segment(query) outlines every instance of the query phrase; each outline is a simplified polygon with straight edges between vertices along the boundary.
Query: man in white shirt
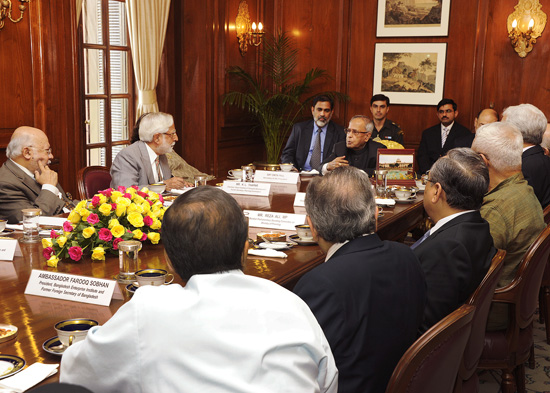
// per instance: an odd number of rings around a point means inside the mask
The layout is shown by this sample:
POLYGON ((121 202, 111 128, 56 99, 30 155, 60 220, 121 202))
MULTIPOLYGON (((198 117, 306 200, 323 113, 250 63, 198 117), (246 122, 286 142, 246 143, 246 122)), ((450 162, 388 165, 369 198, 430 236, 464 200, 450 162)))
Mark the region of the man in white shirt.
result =
POLYGON ((206 186, 191 190, 179 197, 165 213, 163 223, 163 242, 172 268, 186 283, 185 288, 177 284, 140 287, 131 299, 104 325, 90 330, 85 340, 72 345, 63 353, 60 381, 85 386, 96 393, 109 392, 207 392, 211 393, 232 392, 338 392, 338 373, 330 347, 318 323, 306 304, 290 291, 268 280, 246 275, 242 271, 242 260, 246 258, 248 226, 240 207, 230 195, 217 188, 206 186))
POLYGON ((160 112, 148 114, 142 118, 139 128, 139 136, 140 140, 122 150, 116 157, 111 167, 111 187, 115 188, 119 186, 126 187, 136 185, 141 188, 154 183, 165 183, 167 190, 180 188, 193 185, 180 177, 173 177, 165 154, 171 152, 178 139, 172 115, 160 112))
POLYGON ((15 130, 6 149, 7 160, 0 169, 0 218, 5 219, 10 223, 16 223, 22 220, 22 209, 29 208, 41 208, 43 215, 53 215, 63 213, 64 207, 72 205, 72 201, 68 199, 58 182, 58 174, 48 167, 53 156, 47 135, 42 131, 34 127, 23 126, 15 130))

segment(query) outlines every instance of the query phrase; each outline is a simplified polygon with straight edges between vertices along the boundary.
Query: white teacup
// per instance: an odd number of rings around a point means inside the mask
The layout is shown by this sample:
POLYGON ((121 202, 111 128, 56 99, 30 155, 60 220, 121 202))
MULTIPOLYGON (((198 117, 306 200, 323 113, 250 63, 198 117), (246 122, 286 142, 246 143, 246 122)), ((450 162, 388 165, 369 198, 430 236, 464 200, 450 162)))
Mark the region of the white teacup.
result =
POLYGON ((155 183, 148 186, 149 190, 154 192, 158 194, 162 194, 165 190, 166 188, 166 184, 164 183, 155 183))
POLYGON ((77 318, 75 319, 70 319, 59 322, 55 324, 55 328, 57 332, 59 340, 60 340, 63 346, 67 347, 77 342, 84 340, 86 337, 89 329, 94 326, 98 326, 98 322, 94 320, 86 318, 77 318))
POLYGON ((242 169, 233 169, 228 171, 229 176, 240 179, 242 179, 242 175, 243 171, 242 169))
POLYGON ((398 189, 396 190, 395 191, 395 195, 397 199, 402 200, 406 200, 416 195, 416 193, 408 189, 398 189))
POLYGON ((306 240, 304 241, 313 240, 313 238, 310 226, 306 224, 302 224, 304 225, 296 225, 295 227, 298 235, 301 240, 306 240))
POLYGON ((284 163, 280 164, 281 171, 287 172, 291 171, 293 167, 293 164, 291 163, 284 163))
POLYGON ((7 223, 7 221, 5 220, 1 220, 0 218, 0 232, 3 232, 5 230, 7 223))
POLYGON ((172 283, 174 279, 174 276, 163 269, 144 269, 136 272, 135 276, 139 286, 150 285, 155 286, 166 285, 172 283), (169 279, 169 281, 166 280, 169 279))

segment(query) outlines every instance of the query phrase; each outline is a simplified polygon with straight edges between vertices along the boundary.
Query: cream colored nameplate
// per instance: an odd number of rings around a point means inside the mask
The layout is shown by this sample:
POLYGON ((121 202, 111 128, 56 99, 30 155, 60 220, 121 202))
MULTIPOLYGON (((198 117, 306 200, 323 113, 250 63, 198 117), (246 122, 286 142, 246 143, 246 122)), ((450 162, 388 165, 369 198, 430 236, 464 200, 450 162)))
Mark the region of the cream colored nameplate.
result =
POLYGON ((242 182, 224 181, 222 189, 226 192, 230 194, 244 195, 257 196, 269 196, 270 190, 270 184, 264 184, 249 182, 242 182))
POLYGON ((22 256, 21 247, 20 249, 19 242, 15 239, 4 237, 0 237, 0 260, 7 261, 13 261, 14 256, 22 256))
POLYGON ((244 210, 244 214, 249 217, 249 227, 255 227, 272 229, 295 230, 295 225, 300 225, 305 223, 306 215, 300 214, 283 213, 275 212, 262 211, 244 210))
POLYGON ((257 170, 254 175, 254 181, 257 182, 285 183, 286 184, 297 184, 299 180, 299 172, 267 171, 257 170))
POLYGON ((306 193, 304 192, 300 192, 296 193, 294 202, 293 206, 305 207, 305 199, 306 193))

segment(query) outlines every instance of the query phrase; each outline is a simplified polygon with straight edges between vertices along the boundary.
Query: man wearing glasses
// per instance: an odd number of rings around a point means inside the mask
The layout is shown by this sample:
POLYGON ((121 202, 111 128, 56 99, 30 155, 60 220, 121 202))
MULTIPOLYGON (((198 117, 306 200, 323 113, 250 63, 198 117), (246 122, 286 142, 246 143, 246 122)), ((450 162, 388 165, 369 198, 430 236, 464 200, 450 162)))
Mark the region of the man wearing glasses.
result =
POLYGON ((178 189, 192 185, 180 177, 172 177, 166 154, 172 151, 173 147, 178 140, 172 115, 160 112, 158 113, 150 113, 142 118, 139 128, 139 140, 121 151, 116 157, 111 167, 111 187, 115 188, 119 186, 126 187, 136 185, 141 188, 154 183, 165 183, 167 190, 178 189))
POLYGON ((0 218, 6 220, 10 223, 16 223, 22 220, 22 209, 29 208, 41 208, 43 215, 53 215, 63 213, 65 205, 73 204, 66 196, 58 181, 58 174, 48 167, 53 157, 48 138, 44 132, 36 128, 24 126, 15 130, 6 149, 7 160, 0 169, 0 218))
POLYGON ((377 150, 381 148, 386 149, 383 144, 371 140, 374 124, 368 117, 361 115, 357 115, 351 118, 348 128, 344 130, 346 134, 346 140, 335 144, 332 153, 324 162, 322 166, 322 174, 325 174, 339 167, 348 166, 352 166, 361 169, 371 176, 376 167, 377 157, 377 150))
POLYGON ((423 131, 419 147, 417 153, 417 159, 420 173, 424 173, 429 170, 434 163, 449 150, 455 146, 455 140, 460 137, 468 136, 472 133, 466 128, 454 120, 458 117, 457 104, 451 99, 442 99, 437 106, 437 113, 440 123, 423 131))

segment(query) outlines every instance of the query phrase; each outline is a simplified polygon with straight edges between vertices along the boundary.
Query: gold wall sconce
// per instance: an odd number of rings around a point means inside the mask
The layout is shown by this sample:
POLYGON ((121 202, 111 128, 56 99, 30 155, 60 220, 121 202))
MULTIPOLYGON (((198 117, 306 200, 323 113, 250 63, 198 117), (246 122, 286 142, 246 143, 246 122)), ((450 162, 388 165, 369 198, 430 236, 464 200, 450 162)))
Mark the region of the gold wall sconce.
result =
POLYGON ((26 7, 26 3, 30 3, 30 0, 17 0, 21 3, 18 7, 20 11, 20 15, 18 19, 12 19, 12 0, 0 0, 0 32, 4 27, 6 18, 9 18, 13 23, 17 23, 21 21, 23 17, 26 7))
POLYGON ((245 0, 241 0, 238 10, 236 21, 236 29, 241 55, 244 56, 248 49, 248 45, 258 46, 262 43, 263 35, 265 34, 262 23, 260 21, 257 26, 256 23, 250 23, 250 17, 247 4, 245 0))
POLYGON ((508 16, 507 23, 507 27, 511 44, 520 57, 526 57, 532 50, 537 38, 540 37, 546 25, 547 20, 547 16, 542 10, 542 6, 538 0, 519 0, 513 13, 508 16))

